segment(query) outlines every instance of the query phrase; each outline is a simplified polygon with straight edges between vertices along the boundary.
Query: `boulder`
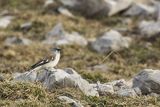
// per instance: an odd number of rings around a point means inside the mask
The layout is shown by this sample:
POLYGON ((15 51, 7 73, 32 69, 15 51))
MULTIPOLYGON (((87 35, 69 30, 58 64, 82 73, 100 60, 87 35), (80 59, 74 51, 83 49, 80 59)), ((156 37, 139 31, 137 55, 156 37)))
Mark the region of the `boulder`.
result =
POLYGON ((60 0, 64 6, 66 6, 70 8, 79 12, 83 13, 83 15, 91 17, 92 16, 111 16, 121 11, 126 9, 132 4, 132 0, 60 0))
POLYGON ((139 32, 141 33, 141 37, 145 38, 149 38, 156 37, 160 36, 159 33, 160 35, 160 22, 158 21, 159 22, 149 21, 143 21, 139 24, 138 28, 139 26, 139 32))
POLYGON ((58 12, 65 16, 72 18, 76 17, 68 10, 68 9, 63 7, 59 7, 58 10, 58 12))
POLYGON ((91 48, 99 53, 107 53, 111 51, 117 51, 121 50, 125 48, 128 48, 129 47, 131 42, 131 38, 127 37, 123 37, 120 33, 114 30, 110 30, 110 31, 104 33, 104 35, 100 36, 102 37, 97 38, 97 40, 91 43, 91 48))
POLYGON ((50 5, 54 4, 56 2, 53 0, 45 0, 44 6, 45 8, 49 6, 50 5))
POLYGON ((92 87, 90 86, 89 82, 82 78, 77 72, 70 68, 64 69, 65 70, 59 69, 49 68, 47 69, 42 69, 38 71, 33 71, 27 72, 14 76, 14 80, 19 81, 37 82, 41 82, 45 88, 49 89, 47 90, 52 90, 57 87, 62 87, 60 88, 67 87, 72 87, 80 89, 85 95, 90 96, 98 96, 98 92, 92 87))
POLYGON ((145 69, 143 70, 134 77, 133 82, 133 88, 137 87, 141 89, 142 94, 146 94, 155 93, 160 94, 160 77, 159 79, 160 75, 160 70, 145 69))
POLYGON ((96 89, 99 93, 99 95, 105 95, 109 93, 112 94, 114 94, 114 90, 112 85, 106 84, 102 84, 99 82, 96 83, 98 84, 91 84, 92 87, 96 89))
POLYGON ((86 46, 88 43, 88 41, 82 36, 78 33, 76 32, 69 33, 65 31, 62 24, 60 23, 58 23, 46 36, 46 40, 43 42, 47 44, 52 44, 60 46, 61 45, 75 45, 86 46))
POLYGON ((59 96, 58 99, 61 100, 61 101, 71 105, 71 107, 85 107, 78 101, 76 101, 66 96, 59 96))
POLYGON ((33 42, 32 41, 26 38, 20 37, 8 37, 7 39, 6 37, 5 44, 8 45, 29 45, 33 42))
POLYGON ((156 8, 153 6, 146 5, 141 3, 134 3, 124 14, 124 15, 129 16, 144 16, 142 17, 149 16, 153 16, 156 11, 156 8))
POLYGON ((20 27, 22 30, 26 31, 30 30, 32 26, 32 22, 25 22, 27 23, 23 23, 20 27))
POLYGON ((5 16, 1 18, 0 19, 0 28, 7 28, 10 23, 11 23, 12 19, 14 19, 14 17, 12 16, 5 16))
POLYGON ((134 88, 136 89, 132 88, 127 88, 129 89, 122 89, 117 91, 117 95, 121 96, 130 97, 135 97, 142 94, 141 93, 141 92, 139 88, 134 88))
POLYGON ((116 94, 122 96, 134 96, 141 95, 139 90, 136 88, 134 89, 131 87, 130 86, 124 79, 119 79, 121 80, 117 80, 110 82, 102 84, 99 82, 96 83, 98 84, 91 84, 92 87, 96 89, 99 93, 99 95, 107 95, 108 93, 112 94, 116 94))
POLYGON ((0 82, 3 82, 4 80, 4 78, 1 74, 0 76, 0 82))
POLYGON ((20 73, 15 73, 14 72, 13 77, 15 81, 26 82, 34 82, 36 80, 37 74, 38 73, 31 71, 33 72, 26 71, 28 72, 20 73))

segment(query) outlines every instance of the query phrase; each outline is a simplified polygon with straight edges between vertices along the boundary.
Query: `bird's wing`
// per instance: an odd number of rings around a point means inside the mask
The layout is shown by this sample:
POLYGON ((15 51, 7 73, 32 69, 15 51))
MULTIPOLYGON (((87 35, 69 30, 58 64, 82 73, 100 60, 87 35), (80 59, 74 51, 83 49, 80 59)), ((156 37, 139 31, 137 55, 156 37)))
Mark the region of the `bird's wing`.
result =
POLYGON ((40 66, 50 62, 50 61, 54 59, 53 57, 48 57, 46 58, 45 58, 39 61, 30 67, 30 69, 33 69, 40 66))

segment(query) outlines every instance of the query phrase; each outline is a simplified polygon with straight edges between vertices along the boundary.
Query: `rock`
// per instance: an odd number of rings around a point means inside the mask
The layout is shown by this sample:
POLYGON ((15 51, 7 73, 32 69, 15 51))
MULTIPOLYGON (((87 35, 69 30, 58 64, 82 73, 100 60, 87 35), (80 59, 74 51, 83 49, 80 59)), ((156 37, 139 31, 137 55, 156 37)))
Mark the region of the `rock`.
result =
POLYGON ((108 16, 111 16, 121 11, 127 9, 130 5, 131 7, 132 1, 133 0, 103 0, 107 3, 106 4, 109 9, 108 16))
POLYGON ((127 37, 123 37, 120 33, 114 30, 111 30, 107 32, 95 41, 91 43, 91 45, 92 49, 98 52, 99 53, 107 53, 111 51, 117 51, 121 50, 125 48, 128 48, 131 42, 131 38, 127 37))
POLYGON ((160 32, 160 22, 158 21, 159 22, 149 21, 142 21, 139 25, 139 32, 141 33, 141 37, 146 38, 156 37, 160 36, 159 34, 160 32))
POLYGON ((65 16, 72 18, 74 18, 74 15, 67 9, 63 7, 59 7, 58 10, 58 12, 65 16))
POLYGON ((53 0, 45 0, 44 6, 45 8, 49 6, 50 5, 54 4, 56 2, 53 0))
POLYGON ((100 93, 98 94, 101 95, 107 95, 108 93, 112 94, 116 94, 122 96, 134 96, 141 95, 141 92, 139 88, 134 88, 132 89, 128 83, 129 82, 127 82, 123 79, 119 79, 121 80, 117 80, 110 82, 102 84, 99 82, 96 83, 98 84, 89 84, 100 93))
POLYGON ((4 16, 9 15, 10 12, 7 10, 2 10, 4 11, 0 12, 0 16, 4 16))
POLYGON ((59 0, 63 3, 62 4, 72 9, 82 13, 86 16, 90 16, 88 17, 95 16, 107 16, 105 15, 111 16, 121 11, 126 9, 132 4, 132 0, 59 0))
POLYGON ((14 73, 13 76, 14 81, 27 82, 34 82, 36 80, 37 74, 36 72, 27 72, 29 71, 22 73, 14 73))
POLYGON ((158 21, 160 21, 160 2, 158 1, 154 1, 154 3, 153 3, 156 9, 154 16, 154 18, 158 21))
POLYGON ((58 99, 66 103, 71 105, 71 107, 84 107, 82 104, 81 105, 79 101, 76 101, 66 96, 59 96, 58 99))
POLYGON ((155 93, 151 93, 150 95, 149 93, 149 96, 156 97, 156 98, 160 97, 160 95, 155 93))
POLYGON ((89 82, 82 78, 77 72, 72 69, 63 69, 65 70, 59 69, 50 68, 46 69, 42 69, 39 71, 34 71, 30 73, 26 72, 22 74, 18 75, 14 77, 14 80, 23 81, 36 82, 40 82, 44 85, 43 86, 50 90, 52 90, 57 87, 62 87, 60 88, 67 87, 72 87, 79 88, 85 95, 90 96, 98 96, 98 92, 92 87, 90 86, 89 82))
MULTIPOLYGON (((129 88, 131 89, 122 89, 118 91, 117 92, 118 95, 121 96, 130 97, 134 97, 138 96, 135 90, 136 89, 129 88)), ((136 90, 138 90, 137 88, 136 90)))
POLYGON ((88 43, 88 41, 82 36, 78 33, 76 32, 69 33, 65 31, 64 31, 63 27, 61 23, 58 23, 46 36, 46 41, 45 39, 44 43, 49 44, 60 45, 58 46, 63 45, 74 45, 74 44, 82 46, 86 46, 88 43))
POLYGON ((0 28, 7 28, 8 26, 11 22, 11 20, 15 17, 11 16, 5 16, 1 18, 0 19, 0 28))
POLYGON ((23 24, 20 26, 21 29, 26 31, 30 30, 32 26, 32 22, 28 22, 23 24))
POLYGON ((114 90, 112 85, 106 84, 102 84, 99 82, 96 83, 98 84, 91 84, 92 87, 96 89, 99 93, 99 95, 105 95, 109 93, 112 94, 114 94, 114 90))
POLYGON ((134 77, 133 82, 133 88, 137 87, 141 89, 142 94, 146 94, 155 93, 160 94, 160 77, 159 79, 160 75, 160 70, 145 69, 141 71, 139 72, 141 73, 139 73, 134 77))
POLYGON ((33 42, 31 40, 21 37, 8 37, 7 39, 6 37, 5 44, 8 45, 29 45, 33 42))
POLYGON ((153 16, 156 10, 157 9, 153 6, 151 6, 139 3, 134 3, 131 8, 128 9, 124 14, 127 16, 151 16, 149 15, 153 16))
POLYGON ((57 23, 50 32, 47 32, 49 33, 45 36, 48 38, 54 37, 55 38, 63 38, 65 34, 63 33, 65 32, 63 27, 62 23, 57 23))
POLYGON ((111 82, 106 83, 106 84, 114 86, 113 87, 114 91, 123 90, 121 89, 126 89, 130 88, 128 84, 124 79, 119 79, 121 80, 115 80, 111 82))
POLYGON ((1 74, 0 76, 0 82, 3 82, 4 80, 4 78, 1 74))

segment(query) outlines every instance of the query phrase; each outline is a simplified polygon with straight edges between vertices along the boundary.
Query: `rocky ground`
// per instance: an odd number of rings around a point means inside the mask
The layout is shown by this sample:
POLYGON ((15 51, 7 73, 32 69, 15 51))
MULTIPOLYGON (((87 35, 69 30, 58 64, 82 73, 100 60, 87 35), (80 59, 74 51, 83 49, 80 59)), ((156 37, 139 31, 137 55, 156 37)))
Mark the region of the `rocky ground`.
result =
POLYGON ((83 0, 77 3, 77 0, 73 0, 70 2, 72 0, 55 0, 55 3, 51 0, 33 0, 24 1, 20 0, 0 0, 0 73, 0 106, 16 106, 25 107, 32 106, 36 107, 43 106, 62 106, 91 107, 120 106, 135 107, 153 107, 160 106, 160 78, 160 24, 159 20, 160 12, 160 3, 154 0, 137 0, 133 2, 132 0, 121 0, 117 2, 113 0, 83 0), (44 70, 27 74, 27 71, 31 65, 50 54, 50 49, 57 46, 62 48, 62 57, 57 67, 53 69, 44 70))

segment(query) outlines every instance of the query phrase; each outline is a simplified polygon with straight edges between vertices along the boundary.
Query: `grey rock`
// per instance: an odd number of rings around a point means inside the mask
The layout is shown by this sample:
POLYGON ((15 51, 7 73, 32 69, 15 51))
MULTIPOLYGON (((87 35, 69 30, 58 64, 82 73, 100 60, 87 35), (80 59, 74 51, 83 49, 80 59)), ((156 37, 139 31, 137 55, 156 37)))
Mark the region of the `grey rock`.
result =
POLYGON ((58 23, 46 36, 46 41, 45 39, 44 43, 49 44, 60 45, 58 46, 63 45, 74 45, 74 44, 82 46, 86 46, 88 43, 88 41, 82 36, 78 33, 76 32, 69 33, 65 31, 62 24, 60 23, 58 23))
POLYGON ((85 95, 90 96, 98 96, 98 92, 92 87, 90 86, 89 82, 82 78, 77 72, 72 69, 63 69, 65 70, 59 69, 49 68, 47 69, 42 69, 38 71, 33 71, 27 72, 20 74, 19 74, 15 76, 14 75, 14 80, 22 81, 35 82, 40 82, 44 85, 43 86, 50 90, 52 90, 57 87, 72 87, 79 88, 85 95))
POLYGON ((0 82, 3 82, 4 80, 4 78, 1 74, 0 76, 0 82))
POLYGON ((139 25, 139 32, 141 33, 141 37, 146 38, 156 37, 160 36, 159 34, 160 32, 160 22, 158 21, 159 22, 149 21, 142 21, 139 25))
POLYGON ((2 10, 4 11, 0 12, 0 16, 4 16, 9 15, 10 12, 7 10, 2 10))
POLYGON ((111 16, 121 11, 126 9, 132 4, 132 0, 60 0, 65 6, 70 7, 70 8, 78 11, 86 15, 87 16, 94 16, 98 15, 99 16, 104 15, 102 16, 106 15, 111 16))
POLYGON ((60 0, 62 4, 66 6, 73 7, 77 5, 79 1, 77 0, 60 0))
POLYGON ((99 53, 107 53, 111 51, 117 51, 121 50, 125 48, 128 48, 129 47, 131 42, 131 38, 127 37, 123 37, 120 33, 114 30, 111 30, 107 32, 95 41, 91 43, 91 45, 92 49, 98 52, 99 53))
POLYGON ((49 6, 50 5, 54 4, 56 2, 53 0, 45 0, 44 6, 45 8, 49 6))
POLYGON ((23 30, 29 31, 27 30, 31 29, 32 25, 32 22, 28 22, 23 24, 19 27, 23 30))
POLYGON ((151 6, 139 3, 134 3, 131 8, 128 9, 125 13, 126 16, 145 16, 143 17, 148 16, 150 16, 148 15, 153 16, 156 10, 157 9, 153 6, 151 6))
POLYGON ((65 34, 63 33, 65 33, 62 23, 57 23, 50 32, 47 32, 49 33, 45 36, 48 38, 52 38, 52 37, 56 38, 57 36, 57 39, 62 38, 63 38, 65 34))
POLYGON ((12 19, 14 19, 14 17, 12 16, 5 16, 1 18, 0 19, 0 28, 7 28, 10 23, 11 23, 12 19))
POLYGON ((131 7, 132 1, 133 0, 103 0, 107 3, 106 4, 109 9, 108 16, 111 16, 121 11, 127 9, 130 5, 131 7))
POLYGON ((76 101, 66 96, 59 96, 58 99, 66 103, 71 105, 71 107, 85 107, 78 101, 76 101))
POLYGON ((134 89, 130 88, 132 89, 122 89, 118 91, 117 90, 117 94, 120 96, 131 97, 136 97, 137 95, 137 94, 134 89))
POLYGON ((5 44, 8 45, 29 45, 33 42, 32 41, 26 38, 20 37, 8 37, 7 39, 6 37, 5 44))
POLYGON ((58 10, 58 12, 65 16, 72 18, 76 17, 68 10, 68 9, 63 7, 59 7, 58 10))
POLYGON ((160 4, 156 6, 156 10, 155 15, 157 21, 160 21, 160 4))
POLYGON ((151 93, 150 95, 149 93, 149 96, 156 97, 160 97, 160 95, 155 93, 151 93))
POLYGON ((155 93, 160 94, 160 77, 159 79, 160 75, 160 70, 145 69, 143 70, 134 77, 133 82, 133 87, 137 87, 141 89, 142 94, 146 94, 155 93))
POLYGON ((28 72, 20 73, 14 73, 13 75, 13 79, 14 81, 27 82, 34 82, 36 80, 37 74, 36 72, 32 72, 26 71, 28 72))
POLYGON ((96 89, 99 93, 99 95, 105 95, 109 93, 112 94, 114 94, 114 90, 112 85, 106 84, 102 84, 99 82, 96 83, 98 84, 90 84, 92 87, 96 89))
POLYGON ((115 80, 111 82, 106 83, 106 84, 114 86, 113 87, 114 91, 117 91, 123 89, 121 90, 126 89, 130 88, 130 87, 127 82, 123 79, 119 79, 121 80, 115 80))

